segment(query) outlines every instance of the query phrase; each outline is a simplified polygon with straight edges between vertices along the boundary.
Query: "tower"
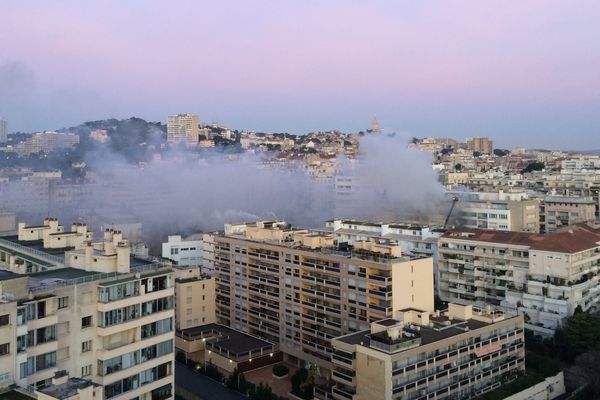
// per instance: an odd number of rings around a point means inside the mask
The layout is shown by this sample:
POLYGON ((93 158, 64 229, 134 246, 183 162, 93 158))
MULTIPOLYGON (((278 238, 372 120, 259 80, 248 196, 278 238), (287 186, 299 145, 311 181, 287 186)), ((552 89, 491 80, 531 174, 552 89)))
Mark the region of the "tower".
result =
POLYGON ((373 115, 373 116, 371 124, 371 130, 370 128, 371 133, 379 133, 381 132, 380 129, 377 119, 376 115, 373 115))

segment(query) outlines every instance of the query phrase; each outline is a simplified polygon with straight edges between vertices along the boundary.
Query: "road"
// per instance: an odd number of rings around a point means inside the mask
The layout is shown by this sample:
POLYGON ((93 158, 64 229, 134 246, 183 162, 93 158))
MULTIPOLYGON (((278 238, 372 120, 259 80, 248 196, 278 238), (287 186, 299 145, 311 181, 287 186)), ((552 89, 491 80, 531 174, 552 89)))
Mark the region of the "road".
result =
POLYGON ((175 362, 175 375, 176 395, 180 396, 188 400, 247 400, 247 397, 235 391, 229 390, 221 384, 203 375, 194 372, 181 363, 175 362), (187 398, 185 391, 194 394, 198 398, 187 398), (183 390, 177 391, 177 387, 183 388, 183 390))

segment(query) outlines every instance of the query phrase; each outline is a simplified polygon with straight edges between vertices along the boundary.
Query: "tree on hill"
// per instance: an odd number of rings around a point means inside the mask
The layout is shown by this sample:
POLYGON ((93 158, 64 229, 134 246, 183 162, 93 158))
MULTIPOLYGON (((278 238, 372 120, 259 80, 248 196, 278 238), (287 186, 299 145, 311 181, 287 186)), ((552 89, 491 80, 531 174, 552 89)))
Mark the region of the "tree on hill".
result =
POLYGON ((530 163, 520 172, 523 173, 529 173, 535 171, 540 171, 544 169, 545 168, 545 164, 542 162, 535 161, 530 163))

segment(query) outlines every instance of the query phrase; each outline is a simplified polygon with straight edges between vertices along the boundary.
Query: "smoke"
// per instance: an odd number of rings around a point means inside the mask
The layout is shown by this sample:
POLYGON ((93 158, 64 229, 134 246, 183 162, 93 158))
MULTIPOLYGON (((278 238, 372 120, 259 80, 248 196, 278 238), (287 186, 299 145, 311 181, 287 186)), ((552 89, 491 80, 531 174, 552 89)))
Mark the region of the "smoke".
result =
POLYGON ((336 216, 371 220, 394 221, 406 220, 428 222, 438 222, 447 206, 442 186, 438 182, 437 174, 431 167, 432 160, 429 154, 407 146, 407 140, 399 135, 392 134, 383 136, 373 135, 364 137, 360 143, 360 152, 358 161, 344 160, 341 164, 340 172, 336 181, 337 193, 336 216), (350 194, 343 195, 343 186, 351 184, 350 194))
MULTIPOLYGON (((120 152, 115 152, 110 143, 100 144, 82 157, 93 173, 93 184, 73 185, 64 191, 69 194, 52 193, 62 201, 51 201, 47 213, 61 218, 65 221, 85 221, 97 228, 99 224, 142 223, 145 240, 156 243, 165 240, 166 235, 176 233, 187 234, 204 230, 221 230, 224 223, 250 221, 261 219, 281 219, 301 227, 320 227, 326 220, 334 217, 392 221, 417 220, 423 221, 445 209, 443 191, 432 168, 429 156, 417 150, 407 148, 406 141, 396 136, 378 135, 361 138, 358 158, 354 160, 339 158, 336 177, 328 179, 316 179, 301 169, 286 169, 263 162, 265 158, 250 154, 227 154, 216 150, 198 153, 180 149, 165 151, 151 161, 134 165, 120 152)), ((21 206, 26 207, 29 199, 22 199, 21 206)), ((151 145, 157 148, 161 145, 157 143, 151 145)))

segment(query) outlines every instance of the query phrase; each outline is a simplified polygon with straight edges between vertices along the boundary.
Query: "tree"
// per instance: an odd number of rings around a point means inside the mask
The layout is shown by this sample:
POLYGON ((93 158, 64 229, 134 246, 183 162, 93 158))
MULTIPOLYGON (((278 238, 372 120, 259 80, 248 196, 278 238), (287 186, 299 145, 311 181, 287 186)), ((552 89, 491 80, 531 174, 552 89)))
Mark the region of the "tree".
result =
POLYGON ((499 157, 503 157, 509 154, 510 152, 509 150, 501 149, 494 149, 493 151, 494 155, 498 156, 499 157))
POLYGON ((600 336, 600 318, 588 313, 577 313, 570 316, 564 326, 556 330, 554 338, 557 350, 562 360, 571 363, 581 354, 591 351, 600 352, 600 342, 598 339, 600 336))
POLYGON ((569 386, 574 387, 585 387, 588 398, 596 399, 600 398, 600 369, 598 369, 598 365, 600 365, 600 352, 596 351, 592 351, 581 354, 577 357, 573 366, 568 369, 569 386))
POLYGON ((455 171, 459 172, 463 170, 463 168, 462 164, 458 163, 454 166, 455 171))
POLYGON ((540 171, 544 169, 545 168, 545 164, 542 162, 535 161, 530 163, 520 172, 523 173, 529 173, 535 171, 540 171))
POLYGON ((312 399, 313 395, 314 378, 307 369, 301 368, 296 371, 291 377, 292 389, 292 393, 297 396, 303 399, 312 399))

